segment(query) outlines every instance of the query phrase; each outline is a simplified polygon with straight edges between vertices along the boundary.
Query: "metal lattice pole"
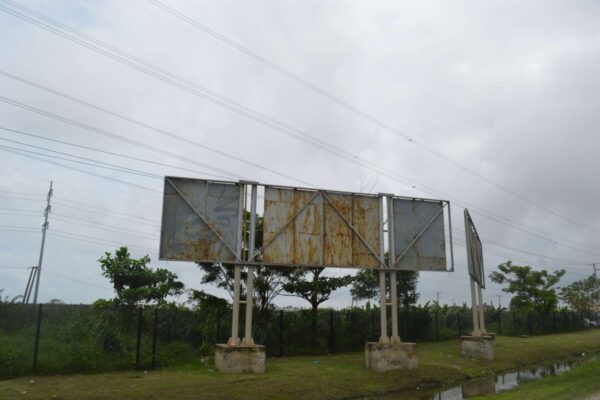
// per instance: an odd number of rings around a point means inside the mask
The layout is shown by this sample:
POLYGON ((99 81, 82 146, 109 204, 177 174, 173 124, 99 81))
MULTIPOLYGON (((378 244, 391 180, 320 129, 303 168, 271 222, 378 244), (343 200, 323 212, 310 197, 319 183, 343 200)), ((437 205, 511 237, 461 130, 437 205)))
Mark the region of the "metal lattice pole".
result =
POLYGON ((38 264, 36 268, 36 279, 34 295, 33 303, 37 304, 42 265, 46 234, 49 225, 48 218, 51 208, 50 202, 53 192, 53 182, 51 181, 49 190, 47 196, 47 205, 44 213, 45 219, 44 223, 42 227, 42 239, 39 257, 38 264))

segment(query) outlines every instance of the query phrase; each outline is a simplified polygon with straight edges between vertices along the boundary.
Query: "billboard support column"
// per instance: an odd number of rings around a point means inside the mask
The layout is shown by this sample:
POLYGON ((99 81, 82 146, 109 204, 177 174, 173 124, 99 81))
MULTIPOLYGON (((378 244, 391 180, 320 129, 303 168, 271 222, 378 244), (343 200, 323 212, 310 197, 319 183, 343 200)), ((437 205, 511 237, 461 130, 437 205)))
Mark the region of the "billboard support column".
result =
POLYGON ((395 270, 395 259, 396 261, 395 247, 394 226, 393 222, 394 216, 393 197, 389 196, 387 199, 387 205, 388 217, 387 221, 388 233, 388 255, 389 259, 388 264, 392 271, 390 273, 390 296, 392 325, 392 335, 389 342, 396 343, 400 343, 401 341, 398 332, 398 312, 397 305, 398 307, 397 284, 397 273, 395 270))
MULTIPOLYGON (((253 300, 254 288, 254 279, 255 267, 249 265, 247 272, 247 284, 246 307, 245 332, 244 338, 242 343, 249 346, 254 345, 254 341, 252 337, 253 300)), ((248 261, 253 263, 255 255, 255 241, 256 219, 257 188, 257 184, 252 183, 251 186, 250 220, 248 253, 248 261)))
MULTIPOLYGON (((239 316, 240 296, 241 274, 241 266, 237 263, 234 268, 234 291, 232 313, 232 331, 231 336, 228 342, 229 345, 236 346, 240 344, 239 333, 239 316)), ((241 261, 242 251, 242 236, 244 213, 245 184, 240 184, 239 187, 240 192, 238 205, 237 238, 238 238, 236 246, 236 261, 241 261)))
POLYGON ((484 305, 482 293, 482 289, 481 285, 477 284, 478 294, 478 299, 479 307, 478 305, 479 317, 479 328, 481 333, 486 333, 484 315, 484 305))
POLYGON ((473 329, 472 336, 480 336, 480 333, 478 317, 478 305, 477 296, 476 283, 474 279, 470 276, 471 292, 472 307, 473 323, 473 329))
POLYGON ((383 196, 379 196, 379 208, 380 252, 380 268, 379 272, 380 296, 380 334, 379 343, 389 343, 389 338, 387 334, 387 305, 386 282, 385 264, 383 263, 385 251, 384 248, 384 220, 383 215, 384 201, 383 196))
POLYGON ((389 343, 389 338, 387 334, 387 305, 386 282, 386 273, 384 270, 380 270, 379 274, 380 286, 380 313, 381 333, 379 341, 381 343, 389 343))

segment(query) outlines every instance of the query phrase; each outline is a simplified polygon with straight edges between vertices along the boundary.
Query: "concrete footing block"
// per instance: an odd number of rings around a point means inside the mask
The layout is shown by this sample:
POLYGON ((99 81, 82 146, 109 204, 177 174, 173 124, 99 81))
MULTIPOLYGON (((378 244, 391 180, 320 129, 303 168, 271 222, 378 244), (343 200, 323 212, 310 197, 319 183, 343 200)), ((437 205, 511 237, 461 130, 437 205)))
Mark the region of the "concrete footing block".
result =
POLYGON ((215 365, 217 370, 224 373, 265 373, 266 350, 266 346, 258 345, 246 346, 244 345, 232 346, 225 344, 217 344, 215 355, 215 365))
POLYGON ((460 352, 461 356, 487 360, 494 360, 494 350, 495 336, 487 335, 481 336, 460 336, 460 352))
POLYGON ((365 364, 367 369, 371 369, 378 372, 382 372, 400 369, 410 369, 418 367, 418 358, 416 350, 416 343, 389 343, 367 342, 365 348, 365 364))

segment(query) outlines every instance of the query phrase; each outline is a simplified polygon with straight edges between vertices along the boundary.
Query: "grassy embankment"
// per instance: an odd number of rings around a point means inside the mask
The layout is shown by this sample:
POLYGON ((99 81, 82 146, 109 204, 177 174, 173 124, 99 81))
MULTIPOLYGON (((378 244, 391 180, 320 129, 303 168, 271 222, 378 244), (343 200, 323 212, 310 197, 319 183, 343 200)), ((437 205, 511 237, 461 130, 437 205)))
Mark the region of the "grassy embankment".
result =
POLYGON ((37 399, 59 398, 64 399, 113 399, 117 398, 136 399, 245 399, 249 398, 272 399, 329 399, 352 398, 395 391, 439 387, 457 383, 470 377, 517 369, 527 365, 541 364, 574 357, 580 352, 600 352, 600 330, 526 338, 499 337, 495 348, 496 360, 492 362, 460 358, 456 341, 418 344, 420 367, 414 370, 377 373, 363 369, 364 353, 356 353, 315 357, 295 357, 267 360, 267 373, 260 375, 224 375, 214 371, 212 365, 197 364, 145 373, 125 372, 83 375, 29 377, 0 381, 0 399, 22 398, 37 399))

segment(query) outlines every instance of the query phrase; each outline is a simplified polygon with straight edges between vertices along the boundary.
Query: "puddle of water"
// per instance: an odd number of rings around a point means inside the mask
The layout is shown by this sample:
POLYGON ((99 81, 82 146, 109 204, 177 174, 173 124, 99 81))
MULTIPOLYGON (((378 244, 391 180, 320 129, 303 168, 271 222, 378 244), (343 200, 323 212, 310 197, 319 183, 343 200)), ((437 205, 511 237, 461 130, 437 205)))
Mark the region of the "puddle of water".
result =
POLYGON ((537 380, 550 376, 558 375, 576 367, 579 362, 564 362, 542 367, 530 368, 514 372, 502 374, 494 376, 493 375, 469 380, 464 382, 460 385, 432 393, 431 391, 423 393, 414 392, 406 392, 373 397, 368 397, 369 400, 461 400, 476 396, 491 394, 513 389, 526 381, 537 380))

